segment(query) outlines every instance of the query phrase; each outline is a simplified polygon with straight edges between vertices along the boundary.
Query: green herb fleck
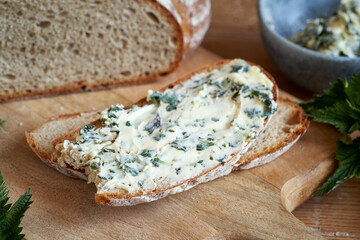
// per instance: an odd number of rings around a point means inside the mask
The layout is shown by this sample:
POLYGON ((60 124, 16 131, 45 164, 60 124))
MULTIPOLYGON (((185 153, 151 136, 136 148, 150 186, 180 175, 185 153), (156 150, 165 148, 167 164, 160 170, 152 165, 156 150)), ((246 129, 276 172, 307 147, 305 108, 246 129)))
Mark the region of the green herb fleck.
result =
POLYGON ((160 165, 160 163, 164 164, 165 162, 160 160, 158 157, 154 157, 156 158, 150 160, 153 165, 157 167, 161 166, 160 165))
POLYGON ((160 133, 153 137, 154 140, 159 141, 163 138, 167 137, 166 136, 165 134, 161 133, 160 133))
POLYGON ((154 119, 145 126, 145 130, 149 132, 149 134, 152 134, 155 129, 159 128, 161 124, 161 120, 159 115, 157 115, 154 119))
POLYGON ((141 156, 146 157, 151 157, 151 150, 145 150, 147 149, 143 150, 140 154, 141 156))
POLYGON ((132 126, 131 122, 130 121, 126 121, 125 125, 128 126, 132 126))
POLYGON ((97 163, 93 163, 90 165, 91 169, 95 170, 99 168, 99 164, 97 163))
POLYGON ((218 122, 219 120, 220 119, 216 117, 212 117, 211 120, 215 122, 218 122))
POLYGON ((178 150, 180 150, 186 152, 190 150, 192 148, 190 147, 180 145, 180 142, 177 140, 176 140, 172 142, 171 141, 170 146, 178 150))
POLYGON ((105 153, 106 152, 110 152, 115 153, 115 150, 110 148, 104 148, 105 153))

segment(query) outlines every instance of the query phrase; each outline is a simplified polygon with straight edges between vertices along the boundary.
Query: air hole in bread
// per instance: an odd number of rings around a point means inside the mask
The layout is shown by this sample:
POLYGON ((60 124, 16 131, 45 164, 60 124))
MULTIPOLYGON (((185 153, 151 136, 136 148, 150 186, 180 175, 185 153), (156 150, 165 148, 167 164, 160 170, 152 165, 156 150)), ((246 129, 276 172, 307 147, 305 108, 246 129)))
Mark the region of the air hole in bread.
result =
POLYGON ((38 23, 37 26, 41 28, 48 28, 51 24, 51 22, 49 21, 42 21, 38 23))
POLYGON ((136 13, 136 10, 133 8, 128 8, 128 10, 132 13, 136 13))
POLYGON ((89 32, 85 32, 86 37, 90 37, 91 34, 89 32))
POLYGON ((28 33, 30 37, 34 37, 35 35, 35 33, 31 31, 28 31, 28 33))
POLYGON ((20 48, 20 50, 21 52, 25 52, 26 51, 26 47, 24 46, 20 48))
POLYGON ((24 14, 20 11, 18 11, 17 14, 18 16, 22 16, 24 14))
POLYGON ((286 124, 291 125, 299 124, 300 122, 300 116, 297 114, 292 115, 290 118, 287 119, 286 124))
POLYGON ((111 28, 111 25, 107 25, 106 28, 108 30, 112 29, 111 28))
POLYGON ((78 49, 74 49, 76 50, 73 50, 73 53, 77 55, 79 54, 79 50, 78 49))
POLYGON ((15 80, 16 78, 16 76, 12 74, 5 74, 4 77, 10 80, 15 80))
POLYGON ((125 40, 123 39, 121 40, 122 44, 122 48, 125 49, 127 48, 128 42, 125 40))
POLYGON ((66 11, 62 11, 60 14, 60 16, 67 16, 68 14, 68 12, 66 11))
POLYGON ((56 50, 58 51, 56 52, 62 52, 63 50, 63 46, 61 45, 59 45, 56 50))
POLYGON ((128 76, 132 73, 129 71, 124 71, 120 73, 120 74, 124 76, 128 76))
POLYGON ((70 43, 68 47, 70 51, 74 46, 74 43, 70 43))
POLYGON ((101 33, 98 33, 98 38, 103 39, 104 37, 105 36, 101 33))
POLYGON ((160 22, 158 18, 153 12, 150 11, 146 13, 150 20, 157 24, 161 23, 160 22))

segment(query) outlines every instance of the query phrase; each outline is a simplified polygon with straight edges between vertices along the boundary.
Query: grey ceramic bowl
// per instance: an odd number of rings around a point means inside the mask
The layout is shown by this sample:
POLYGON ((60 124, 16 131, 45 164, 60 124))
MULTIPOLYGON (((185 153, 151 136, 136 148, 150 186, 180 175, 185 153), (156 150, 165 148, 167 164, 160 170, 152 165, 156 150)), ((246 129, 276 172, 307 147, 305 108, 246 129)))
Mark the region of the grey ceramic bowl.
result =
POLYGON ((348 78, 354 74, 360 72, 360 58, 334 57, 330 56, 307 49, 297 45, 287 39, 304 28, 307 20, 319 17, 328 17, 337 10, 340 0, 258 0, 258 11, 261 31, 264 43, 268 52, 278 67, 287 77, 306 89, 316 92, 321 92, 330 86, 328 85, 338 77, 343 78, 348 78))

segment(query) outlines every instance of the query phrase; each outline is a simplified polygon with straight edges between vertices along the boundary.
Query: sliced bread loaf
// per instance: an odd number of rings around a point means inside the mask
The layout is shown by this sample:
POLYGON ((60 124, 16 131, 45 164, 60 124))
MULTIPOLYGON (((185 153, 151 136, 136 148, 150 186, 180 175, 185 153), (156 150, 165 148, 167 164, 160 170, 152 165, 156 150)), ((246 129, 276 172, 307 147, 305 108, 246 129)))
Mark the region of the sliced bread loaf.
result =
POLYGON ((69 0, 59 1, 40 0, 36 1, 25 1, 16 0, 0 2, 0 85, 0 102, 11 99, 101 88, 130 83, 139 83, 152 80, 175 69, 185 52, 197 46, 201 41, 209 25, 210 0, 197 0, 193 1, 177 0, 145 0, 73 1, 69 0))

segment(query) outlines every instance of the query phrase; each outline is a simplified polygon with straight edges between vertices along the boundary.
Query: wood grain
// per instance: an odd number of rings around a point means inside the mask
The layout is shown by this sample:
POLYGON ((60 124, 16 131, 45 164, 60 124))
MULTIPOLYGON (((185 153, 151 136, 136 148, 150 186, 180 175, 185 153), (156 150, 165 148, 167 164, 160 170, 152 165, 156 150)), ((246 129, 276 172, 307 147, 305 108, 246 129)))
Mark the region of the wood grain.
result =
MULTIPOLYGON (((223 57, 228 58, 241 57, 259 64, 269 71, 276 79, 279 86, 288 92, 302 99, 308 99, 313 95, 291 82, 279 71, 266 52, 259 31, 256 5, 257 1, 253 0, 212 0, 212 20, 210 28, 206 36, 202 46, 223 57)), ((329 239, 360 239, 360 180, 350 180, 343 184, 337 189, 324 197, 320 197, 312 198, 292 213, 297 217, 329 239)), ((310 161, 317 161, 317 157, 312 156, 310 161)), ((306 150, 302 151, 306 154, 306 150)))

